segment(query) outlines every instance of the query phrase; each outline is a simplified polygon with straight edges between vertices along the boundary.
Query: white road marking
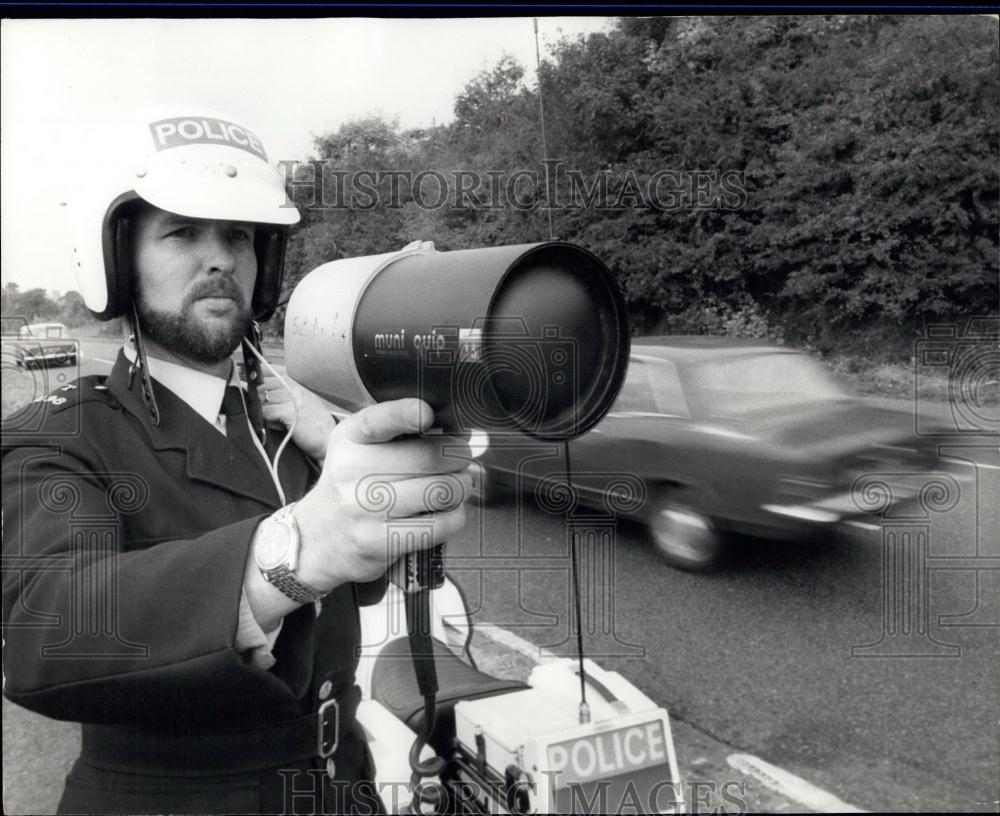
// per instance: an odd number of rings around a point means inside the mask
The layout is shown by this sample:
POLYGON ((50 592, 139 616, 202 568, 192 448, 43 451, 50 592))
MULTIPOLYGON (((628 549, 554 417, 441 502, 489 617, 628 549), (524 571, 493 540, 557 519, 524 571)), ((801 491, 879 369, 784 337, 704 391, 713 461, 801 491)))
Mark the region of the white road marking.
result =
POLYGON ((537 661, 559 659, 559 656, 542 647, 538 646, 508 630, 500 627, 477 624, 476 631, 491 640, 509 648, 530 659, 537 661))
POLYGON ((736 770, 760 782, 785 797, 816 812, 841 812, 862 813, 867 812, 843 801, 826 791, 787 771, 750 754, 736 753, 727 757, 728 764, 736 770))

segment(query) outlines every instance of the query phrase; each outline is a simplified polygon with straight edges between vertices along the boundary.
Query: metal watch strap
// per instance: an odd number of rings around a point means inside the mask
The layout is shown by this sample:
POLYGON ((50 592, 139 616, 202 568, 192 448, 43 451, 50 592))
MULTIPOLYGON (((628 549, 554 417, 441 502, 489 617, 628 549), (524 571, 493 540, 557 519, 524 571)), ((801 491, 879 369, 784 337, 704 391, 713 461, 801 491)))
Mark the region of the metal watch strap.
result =
POLYGON ((325 597, 326 592, 319 592, 298 580, 284 563, 271 570, 261 571, 264 578, 289 598, 301 604, 315 603, 325 597))
MULTIPOLYGON (((260 570, 263 577, 286 596, 300 604, 316 603, 326 596, 329 592, 320 592, 297 579, 287 563, 268 570, 260 570)), ((277 510, 271 518, 272 522, 282 524, 289 528, 290 534, 294 537, 297 547, 301 545, 297 524, 291 511, 295 503, 293 502, 277 510)))

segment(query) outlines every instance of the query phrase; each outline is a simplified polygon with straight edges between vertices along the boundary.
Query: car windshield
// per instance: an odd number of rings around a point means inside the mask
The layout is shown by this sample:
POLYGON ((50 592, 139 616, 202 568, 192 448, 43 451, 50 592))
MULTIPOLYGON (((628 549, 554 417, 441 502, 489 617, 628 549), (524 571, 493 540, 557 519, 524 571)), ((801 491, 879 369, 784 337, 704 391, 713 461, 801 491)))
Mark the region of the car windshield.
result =
POLYGON ((799 353, 774 353, 715 360, 694 368, 694 379, 708 415, 718 418, 738 418, 761 412, 785 408, 805 403, 842 399, 844 394, 813 361, 799 353))
POLYGON ((613 409, 616 413, 623 414, 633 413, 658 414, 665 416, 688 417, 688 410, 676 368, 671 361, 662 359, 639 359, 632 357, 625 382, 613 409))

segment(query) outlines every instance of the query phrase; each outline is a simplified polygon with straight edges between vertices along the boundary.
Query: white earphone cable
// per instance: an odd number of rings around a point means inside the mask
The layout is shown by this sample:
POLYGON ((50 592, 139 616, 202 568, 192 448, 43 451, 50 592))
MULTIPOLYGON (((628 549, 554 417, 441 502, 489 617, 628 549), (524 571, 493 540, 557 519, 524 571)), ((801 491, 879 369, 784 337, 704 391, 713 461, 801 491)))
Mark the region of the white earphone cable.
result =
POLYGON ((298 405, 294 397, 294 393, 286 381, 252 344, 246 344, 260 363, 266 366, 271 373, 289 394, 294 413, 293 419, 288 428, 285 436, 275 453, 273 463, 265 456, 274 481, 280 495, 283 504, 287 503, 285 497, 278 473, 278 465, 283 452, 291 439, 298 420, 298 405))

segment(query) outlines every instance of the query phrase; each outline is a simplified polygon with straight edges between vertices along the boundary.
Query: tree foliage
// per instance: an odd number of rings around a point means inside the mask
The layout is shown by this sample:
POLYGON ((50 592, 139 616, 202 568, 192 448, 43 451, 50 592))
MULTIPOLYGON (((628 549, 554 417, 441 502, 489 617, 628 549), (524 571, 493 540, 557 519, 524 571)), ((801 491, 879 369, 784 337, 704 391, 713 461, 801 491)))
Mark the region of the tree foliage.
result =
POLYGON ((590 248, 610 265, 624 288, 636 329, 656 331, 720 331, 780 335, 829 347, 866 333, 906 337, 927 321, 953 320, 997 310, 998 200, 998 58, 995 22, 983 16, 777 16, 624 19, 611 31, 562 41, 540 70, 548 157, 559 162, 558 172, 545 179, 537 93, 515 60, 505 58, 473 79, 456 99, 453 122, 410 134, 381 119, 361 119, 315 141, 319 158, 350 174, 365 170, 434 171, 453 182, 456 172, 478 173, 478 185, 434 208, 405 184, 394 198, 381 186, 372 207, 307 207, 289 257, 290 283, 326 259, 390 251, 418 237, 445 249, 544 240, 550 233, 590 248), (529 170, 538 174, 539 183, 511 184, 529 170), (607 195, 585 199, 604 183, 607 195))
POLYGON ((41 288, 34 288, 22 291, 16 282, 10 282, 2 289, 2 309, 5 333, 12 325, 15 332, 20 326, 37 322, 59 322, 71 327, 76 327, 90 324, 94 321, 79 292, 69 291, 61 295, 50 293, 41 288))

